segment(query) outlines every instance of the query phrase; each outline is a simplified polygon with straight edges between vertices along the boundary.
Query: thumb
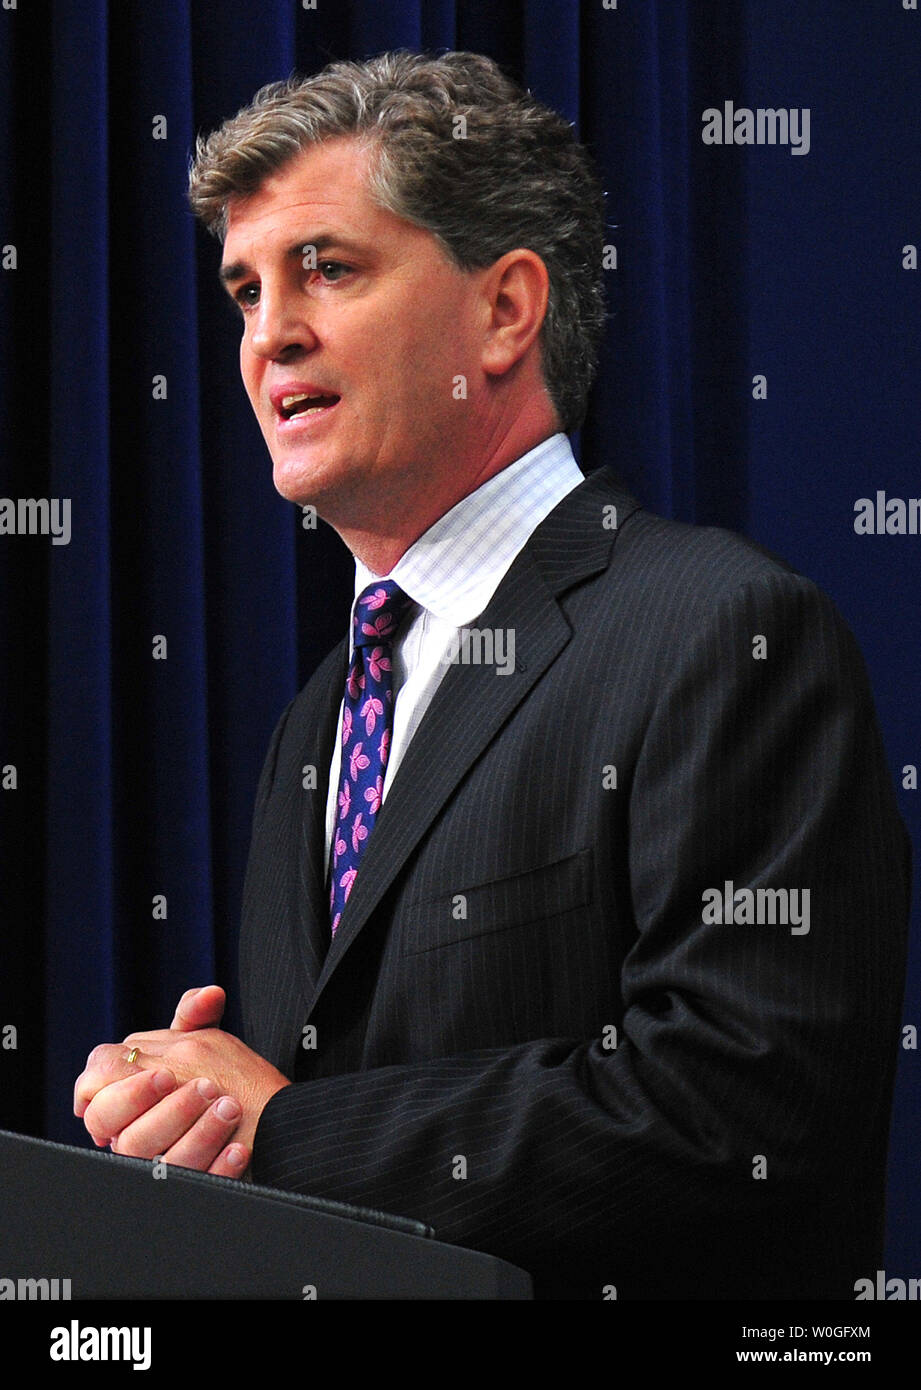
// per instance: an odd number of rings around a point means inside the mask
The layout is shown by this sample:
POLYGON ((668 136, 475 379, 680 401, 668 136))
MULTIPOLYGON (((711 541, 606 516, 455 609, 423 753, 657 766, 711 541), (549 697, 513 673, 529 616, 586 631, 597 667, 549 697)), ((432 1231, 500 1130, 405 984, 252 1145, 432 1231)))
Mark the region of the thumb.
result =
POLYGON ((178 1031, 189 1031, 216 1025, 220 1022, 226 1002, 225 990, 213 984, 187 990, 179 1001, 170 1029, 178 1031))

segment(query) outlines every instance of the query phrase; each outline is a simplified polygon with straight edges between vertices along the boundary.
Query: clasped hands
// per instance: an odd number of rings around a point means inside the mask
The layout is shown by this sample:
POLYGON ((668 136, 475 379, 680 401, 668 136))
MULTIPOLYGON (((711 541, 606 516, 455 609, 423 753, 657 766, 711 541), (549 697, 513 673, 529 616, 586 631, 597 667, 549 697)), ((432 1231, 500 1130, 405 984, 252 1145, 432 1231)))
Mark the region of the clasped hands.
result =
POLYGON ((183 994, 169 1029, 132 1033, 120 1044, 100 1044, 89 1055, 86 1068, 75 1082, 74 1113, 82 1119, 98 1147, 107 1145, 120 1154, 163 1161, 225 1177, 242 1178, 249 1167, 258 1119, 271 1096, 290 1082, 283 1074, 234 1036, 216 1027, 222 1017, 226 996, 219 986, 205 986, 183 994))

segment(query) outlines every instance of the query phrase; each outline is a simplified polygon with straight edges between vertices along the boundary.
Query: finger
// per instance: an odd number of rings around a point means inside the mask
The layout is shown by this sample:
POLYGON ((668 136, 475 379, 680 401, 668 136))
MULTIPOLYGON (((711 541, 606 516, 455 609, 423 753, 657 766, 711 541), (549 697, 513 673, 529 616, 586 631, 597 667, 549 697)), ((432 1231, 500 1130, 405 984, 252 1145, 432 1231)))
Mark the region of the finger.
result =
POLYGON ((108 1144, 113 1136, 118 1134, 176 1089, 177 1083, 175 1075, 163 1068, 152 1071, 143 1071, 101 1088, 85 1108, 83 1118, 87 1129, 98 1146, 108 1144))
POLYGON ((175 1031, 164 1030, 152 1030, 146 1033, 138 1032, 130 1034, 124 1039, 121 1046, 127 1063, 141 1066, 151 1058, 163 1053, 176 1039, 175 1031), (136 1050, 136 1054, 133 1064, 129 1060, 136 1050))
POLYGON ((99 1091, 112 1084, 138 1074, 141 1068, 137 1060, 129 1063, 130 1045, 100 1044, 89 1053, 86 1067, 76 1080, 74 1091, 74 1114, 82 1118, 87 1107, 99 1091))
POLYGON ((181 998, 170 1026, 172 1030, 189 1031, 203 1027, 216 1026, 222 1018, 226 1001, 225 991, 217 985, 208 985, 186 991, 181 998))
MULTIPOLYGON (((221 1091, 207 1076, 187 1083, 119 1133, 113 1144, 113 1151, 131 1158, 156 1158, 162 1154, 168 1163, 173 1161, 168 1154, 213 1106, 221 1091)), ((231 1137, 239 1118, 239 1104, 232 1125, 219 1121, 224 1126, 219 1132, 219 1141, 208 1159, 210 1164, 231 1137)), ((209 1134, 216 1126, 208 1126, 209 1134)))
POLYGON ((234 1098, 224 1095, 207 1110, 196 1123, 170 1149, 163 1151, 166 1162, 202 1171, 209 1171, 227 1145, 242 1117, 242 1108, 234 1098))
POLYGON ((244 1144, 234 1143, 225 1148, 207 1171, 213 1175, 240 1179, 244 1176, 252 1157, 250 1150, 244 1144))

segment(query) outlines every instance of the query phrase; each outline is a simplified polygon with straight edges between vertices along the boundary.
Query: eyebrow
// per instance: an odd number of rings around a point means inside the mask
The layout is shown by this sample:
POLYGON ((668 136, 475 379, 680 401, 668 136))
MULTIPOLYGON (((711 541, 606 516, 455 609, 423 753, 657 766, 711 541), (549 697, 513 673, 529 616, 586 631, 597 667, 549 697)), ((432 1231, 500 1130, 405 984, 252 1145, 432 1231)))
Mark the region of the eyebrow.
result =
MULTIPOLYGON (((362 249, 359 244, 343 236, 329 233, 325 233, 313 238, 307 237, 300 238, 286 249, 285 255, 287 259, 302 259, 305 253, 305 247, 313 247, 318 255, 332 248, 340 248, 348 254, 360 253, 362 249)), ((219 273, 220 282, 227 287, 255 273, 247 262, 240 260, 221 266, 219 273)))

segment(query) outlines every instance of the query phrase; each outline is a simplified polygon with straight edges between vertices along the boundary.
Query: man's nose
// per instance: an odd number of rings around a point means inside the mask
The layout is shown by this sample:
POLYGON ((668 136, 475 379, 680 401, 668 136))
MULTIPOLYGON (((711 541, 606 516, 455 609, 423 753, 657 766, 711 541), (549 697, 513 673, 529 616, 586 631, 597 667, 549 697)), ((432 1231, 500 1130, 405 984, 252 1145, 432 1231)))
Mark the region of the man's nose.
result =
POLYGON ((264 291, 251 319, 250 344, 253 352, 260 356, 273 359, 286 355, 290 356, 293 349, 310 350, 316 346, 316 336, 300 304, 291 293, 264 291))

